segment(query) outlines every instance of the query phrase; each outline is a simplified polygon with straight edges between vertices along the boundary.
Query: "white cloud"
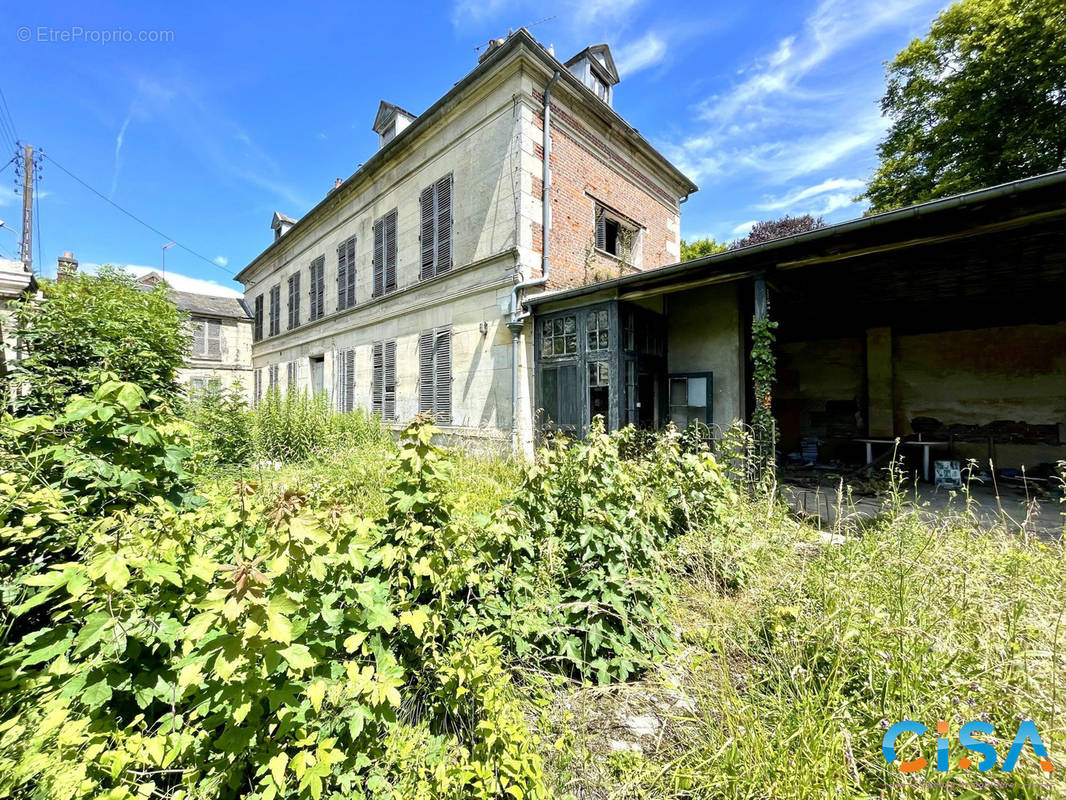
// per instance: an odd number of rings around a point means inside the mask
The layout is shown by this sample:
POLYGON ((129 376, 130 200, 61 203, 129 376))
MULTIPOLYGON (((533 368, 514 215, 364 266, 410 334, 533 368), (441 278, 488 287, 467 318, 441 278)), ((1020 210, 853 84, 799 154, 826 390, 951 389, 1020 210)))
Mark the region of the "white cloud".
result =
POLYGON ((223 256, 219 255, 214 258, 213 261, 215 264, 221 267, 226 267, 229 263, 227 258, 223 256))
MULTIPOLYGON (((219 284, 214 281, 195 278, 174 272, 168 269, 165 274, 165 280, 173 290, 217 297, 240 298, 244 295, 238 290, 219 284)), ((128 264, 122 264, 111 262, 111 266, 120 267, 137 279, 152 272, 163 274, 161 270, 157 267, 128 264)), ((95 273, 101 265, 93 262, 83 262, 80 267, 89 273, 95 273)))
POLYGON ((124 142, 126 132, 133 116, 132 110, 123 123, 116 138, 114 154, 114 163, 109 197, 113 197, 117 188, 117 184, 121 165, 121 153, 124 142))
POLYGON ((758 221, 756 220, 749 220, 734 227, 731 231, 732 234, 740 236, 745 235, 751 231, 751 230, 758 221))
POLYGON ((650 31, 642 37, 619 47, 614 55, 619 74, 623 78, 662 62, 667 52, 667 46, 664 40, 656 33, 650 31))
MULTIPOLYGON (((754 204, 753 207, 760 210, 769 210, 773 211, 793 208, 802 203, 811 199, 834 192, 844 192, 843 196, 849 197, 865 186, 865 182, 858 179, 844 179, 834 178, 823 181, 816 185, 807 187, 783 196, 769 199, 761 203, 754 204)), ((841 195, 832 193, 832 198, 841 195)))

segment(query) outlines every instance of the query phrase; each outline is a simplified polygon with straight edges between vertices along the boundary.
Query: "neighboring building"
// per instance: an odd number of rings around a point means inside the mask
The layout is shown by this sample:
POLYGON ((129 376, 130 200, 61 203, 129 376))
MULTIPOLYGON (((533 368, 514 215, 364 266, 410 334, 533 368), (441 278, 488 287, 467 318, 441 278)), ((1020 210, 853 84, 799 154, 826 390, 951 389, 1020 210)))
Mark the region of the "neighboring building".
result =
POLYGON ((602 414, 611 429, 630 424, 650 428, 699 422, 722 429, 735 420, 750 421, 753 399, 750 353, 753 316, 768 313, 778 323, 773 408, 784 453, 816 454, 822 464, 863 461, 867 452, 892 450, 894 438, 918 465, 951 453, 958 460, 1048 472, 1066 453, 1066 170, 848 222, 585 287, 543 293, 526 301, 536 315, 536 404, 542 420, 581 434, 595 415, 602 414), (560 348, 560 335, 574 338, 560 348))
MULTIPOLYGON (((193 394, 211 386, 227 388, 239 384, 250 401, 253 397, 252 342, 252 315, 242 298, 217 296, 169 289, 168 296, 179 309, 189 314, 191 344, 185 367, 179 371, 179 380, 193 394)), ((153 271, 136 279, 145 287, 168 283, 163 275, 153 271)))
MULTIPOLYGON (((448 433, 530 448, 532 441, 531 377, 532 331, 517 299, 532 286, 562 288, 652 269, 677 261, 680 253, 680 203, 696 188, 610 107, 618 76, 606 44, 585 49, 564 65, 523 30, 491 43, 476 67, 420 116, 383 101, 374 122, 381 149, 297 222, 277 212, 272 220, 273 242, 238 275, 254 315, 254 393, 259 397, 271 385, 328 392, 337 409, 366 408, 398 424, 428 410, 448 433), (544 111, 548 110, 550 139, 544 136, 544 111)), ((572 346, 572 333, 560 332, 560 348, 572 346)))
POLYGON ((0 258, 0 378, 7 375, 8 365, 17 359, 18 338, 14 335, 15 321, 12 317, 11 303, 37 292, 36 281, 32 273, 28 270, 23 262, 0 258))

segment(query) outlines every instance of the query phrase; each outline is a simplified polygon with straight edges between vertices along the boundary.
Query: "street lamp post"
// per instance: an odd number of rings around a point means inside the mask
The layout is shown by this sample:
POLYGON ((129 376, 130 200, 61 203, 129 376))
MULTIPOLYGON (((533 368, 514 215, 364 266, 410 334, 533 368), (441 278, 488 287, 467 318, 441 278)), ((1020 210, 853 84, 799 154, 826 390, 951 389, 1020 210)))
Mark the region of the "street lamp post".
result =
POLYGON ((175 246, 176 246, 176 242, 168 242, 162 246, 162 276, 165 282, 165 255, 167 250, 175 246))

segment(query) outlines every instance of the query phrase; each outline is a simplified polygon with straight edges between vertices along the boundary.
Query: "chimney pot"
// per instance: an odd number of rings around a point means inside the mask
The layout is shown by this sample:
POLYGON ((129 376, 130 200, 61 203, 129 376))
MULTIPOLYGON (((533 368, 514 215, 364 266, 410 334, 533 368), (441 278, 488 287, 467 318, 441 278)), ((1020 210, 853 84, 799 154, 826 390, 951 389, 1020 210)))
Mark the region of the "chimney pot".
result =
POLYGON ((335 183, 333 188, 335 189, 339 188, 342 184, 343 180, 340 177, 336 178, 335 183))
POLYGON ((78 270, 79 263, 74 257, 72 252, 66 251, 57 260, 57 282, 74 277, 78 270))

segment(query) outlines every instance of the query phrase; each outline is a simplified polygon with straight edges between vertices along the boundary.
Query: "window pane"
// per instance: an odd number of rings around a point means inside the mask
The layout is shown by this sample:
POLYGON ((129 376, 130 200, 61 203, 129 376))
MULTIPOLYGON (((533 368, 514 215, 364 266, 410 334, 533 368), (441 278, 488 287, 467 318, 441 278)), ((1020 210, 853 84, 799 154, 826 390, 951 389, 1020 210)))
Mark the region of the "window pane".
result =
POLYGON ((561 338, 553 338, 553 355, 560 355, 564 354, 564 340, 561 338))
POLYGON ((670 406, 683 406, 687 405, 688 395, 688 383, 687 379, 681 378, 674 378, 670 380, 670 406))
POLYGON ((576 316, 568 316, 563 318, 564 332, 568 334, 576 333, 576 316))
POLYGON ((565 341, 566 353, 569 354, 575 354, 577 351, 576 337, 576 333, 566 337, 565 341))
POLYGON ((608 330, 601 330, 599 334, 599 349, 608 349, 608 330))
POLYGON ((563 324, 564 324, 562 319, 555 319, 553 325, 554 325, 554 329, 553 333, 556 335, 561 335, 563 332, 563 324))
POLYGON ((598 327, 603 330, 606 330, 608 325, 608 314, 606 310, 602 310, 598 312, 598 327))
POLYGON ((707 379, 704 377, 693 377, 688 379, 688 392, 687 405, 695 407, 706 407, 707 403, 707 379))

